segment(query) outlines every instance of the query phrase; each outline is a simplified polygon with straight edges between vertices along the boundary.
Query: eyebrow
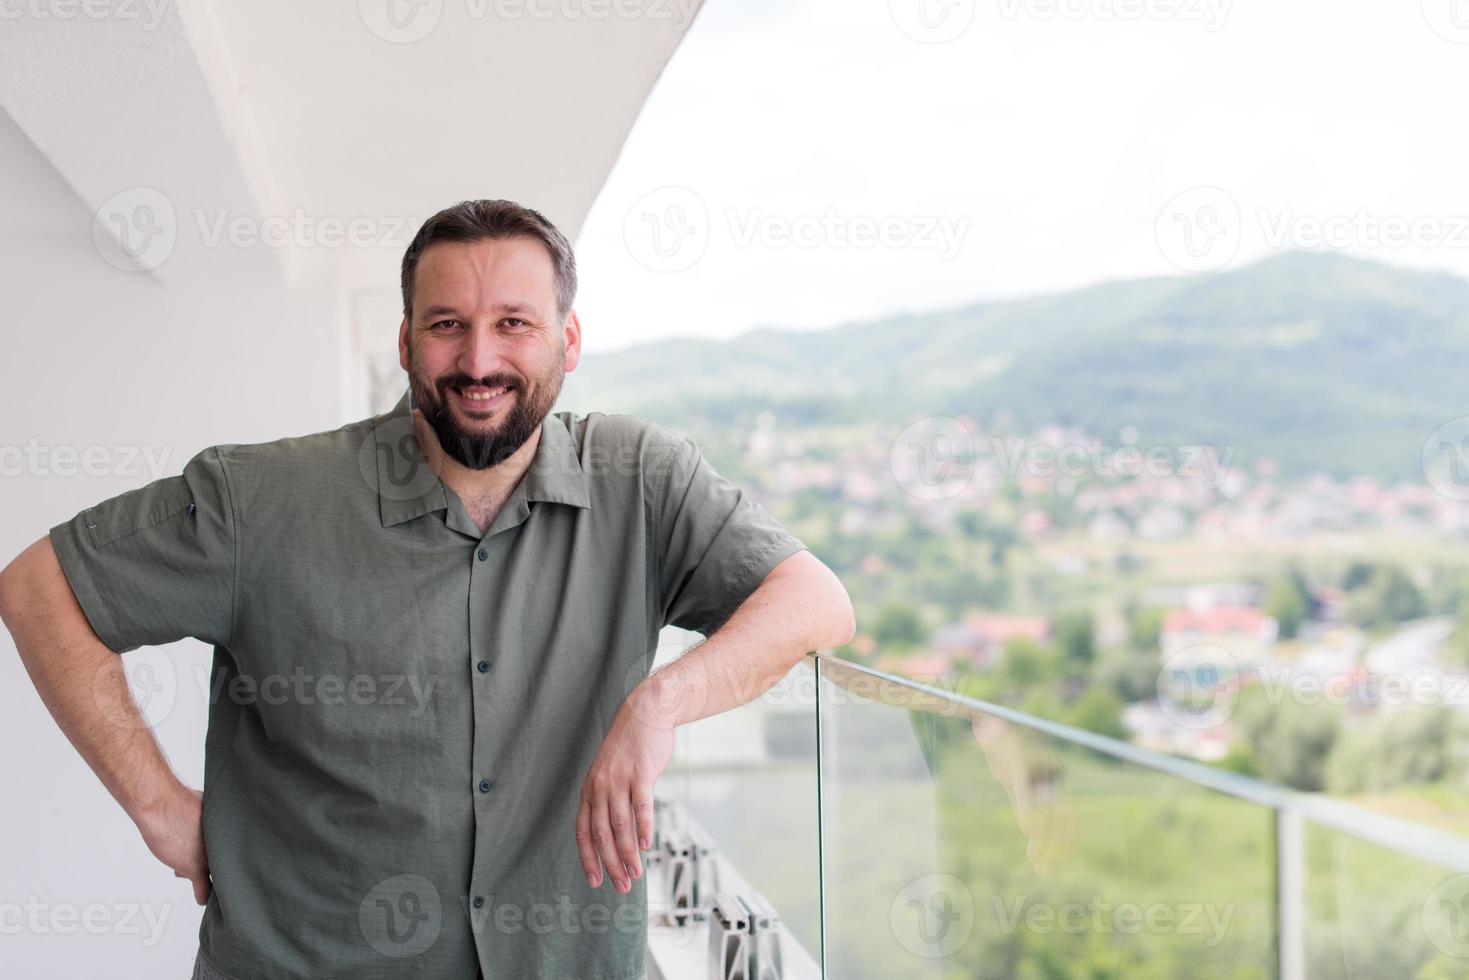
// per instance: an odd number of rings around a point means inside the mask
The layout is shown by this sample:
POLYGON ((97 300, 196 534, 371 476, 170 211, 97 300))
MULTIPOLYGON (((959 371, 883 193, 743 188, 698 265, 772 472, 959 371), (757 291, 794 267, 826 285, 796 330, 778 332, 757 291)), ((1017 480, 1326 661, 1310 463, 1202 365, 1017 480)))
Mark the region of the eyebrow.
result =
MULTIPOLYGON (((542 318, 539 310, 532 305, 516 303, 498 304, 495 308, 498 312, 505 314, 528 314, 537 318, 542 318)), ((430 319, 440 316, 461 316, 457 309, 451 306, 443 305, 434 305, 427 308, 423 315, 425 319, 430 319)))

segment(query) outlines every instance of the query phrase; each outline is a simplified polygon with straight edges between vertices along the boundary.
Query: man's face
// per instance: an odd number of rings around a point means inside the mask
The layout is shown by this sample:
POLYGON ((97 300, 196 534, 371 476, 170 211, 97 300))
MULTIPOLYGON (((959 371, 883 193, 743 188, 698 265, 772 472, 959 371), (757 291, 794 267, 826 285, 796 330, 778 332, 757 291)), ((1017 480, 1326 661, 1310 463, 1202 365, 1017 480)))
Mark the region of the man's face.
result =
POLYGON ((470 243, 436 242, 422 253, 415 271, 413 309, 400 328, 400 362, 408 372, 414 401, 446 453, 466 468, 479 470, 498 465, 523 445, 538 428, 559 395, 565 371, 574 369, 579 358, 579 324, 573 311, 561 322, 556 313, 553 264, 548 250, 534 238, 519 237, 507 239, 484 239, 470 243))

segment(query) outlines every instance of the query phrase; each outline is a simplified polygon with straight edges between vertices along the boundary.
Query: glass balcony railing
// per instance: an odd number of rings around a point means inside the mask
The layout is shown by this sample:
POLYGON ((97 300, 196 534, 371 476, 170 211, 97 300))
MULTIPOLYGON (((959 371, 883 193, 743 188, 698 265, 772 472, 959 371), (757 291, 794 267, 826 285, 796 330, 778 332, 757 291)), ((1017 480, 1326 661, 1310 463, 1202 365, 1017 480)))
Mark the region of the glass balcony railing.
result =
POLYGON ((1298 793, 826 656, 812 656, 764 696, 734 711, 685 727, 673 762, 660 782, 660 826, 684 823, 648 880, 653 922, 667 905, 677 848, 694 839, 711 877, 686 915, 670 916, 650 934, 650 977, 730 980, 935 978, 1202 980, 1444 980, 1469 976, 1469 839, 1313 794, 1298 793))

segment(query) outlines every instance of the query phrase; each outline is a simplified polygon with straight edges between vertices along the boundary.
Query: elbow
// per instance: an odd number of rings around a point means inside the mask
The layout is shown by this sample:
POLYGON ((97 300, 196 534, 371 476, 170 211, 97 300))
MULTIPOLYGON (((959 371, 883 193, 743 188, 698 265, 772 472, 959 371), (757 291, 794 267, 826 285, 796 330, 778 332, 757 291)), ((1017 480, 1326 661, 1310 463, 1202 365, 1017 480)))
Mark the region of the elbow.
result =
POLYGON ((798 630, 808 651, 830 649, 847 644, 855 638, 856 626, 853 604, 847 590, 834 572, 807 550, 803 549, 788 557, 767 575, 767 581, 773 578, 781 580, 784 588, 789 589, 790 601, 800 609, 798 630))
POLYGON ((37 548, 43 546, 50 547, 49 538, 44 538, 23 551, 0 570, 0 621, 13 630, 13 624, 23 605, 28 603, 34 590, 31 585, 35 581, 34 554, 37 548))
POLYGON ((17 575, 14 562, 0 570, 0 619, 8 628, 11 623, 15 606, 18 600, 18 585, 16 581, 17 575))
POLYGON ((821 570, 829 599, 825 604, 830 611, 823 619, 824 627, 820 632, 818 649, 831 649, 845 645, 854 639, 856 632, 855 610, 849 594, 838 576, 823 564, 821 570))
POLYGON ((0 569, 0 616, 8 617, 16 589, 15 580, 17 574, 16 569, 17 558, 0 569))
POLYGON ((839 594, 833 616, 833 624, 827 633, 822 648, 827 649, 839 647, 851 642, 855 638, 856 630, 855 612, 850 598, 845 589, 839 586, 839 594))

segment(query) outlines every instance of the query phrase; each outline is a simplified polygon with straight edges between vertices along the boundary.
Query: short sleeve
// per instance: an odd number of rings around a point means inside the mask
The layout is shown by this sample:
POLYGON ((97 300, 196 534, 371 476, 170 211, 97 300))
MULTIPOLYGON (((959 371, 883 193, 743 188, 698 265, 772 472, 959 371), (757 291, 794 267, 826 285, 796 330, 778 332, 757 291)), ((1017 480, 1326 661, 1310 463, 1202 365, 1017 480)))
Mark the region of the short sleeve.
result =
POLYGON ((788 532, 750 494, 716 472, 693 440, 685 438, 665 451, 649 467, 649 488, 654 516, 652 525, 662 622, 708 635, 722 626, 778 563, 807 546, 788 532))
POLYGON ((100 502, 50 530, 50 537, 59 562, 82 609, 103 644, 118 653, 192 637, 217 645, 228 645, 233 626, 236 519, 224 462, 217 446, 193 456, 180 475, 164 478, 100 502))

